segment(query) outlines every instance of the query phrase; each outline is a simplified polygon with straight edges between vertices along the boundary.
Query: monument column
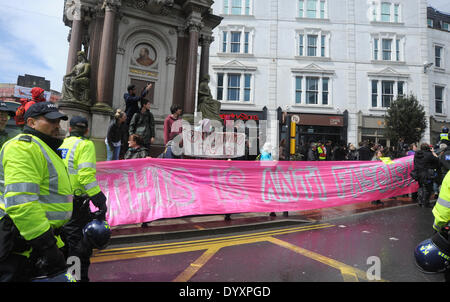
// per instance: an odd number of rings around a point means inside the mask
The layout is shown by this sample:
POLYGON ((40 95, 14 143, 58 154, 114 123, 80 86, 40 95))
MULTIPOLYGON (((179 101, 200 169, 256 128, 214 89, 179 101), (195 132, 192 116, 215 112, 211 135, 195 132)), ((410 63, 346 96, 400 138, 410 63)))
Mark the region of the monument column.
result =
POLYGON ((96 110, 97 109, 110 111, 111 109, 113 94, 114 68, 114 51, 115 47, 113 47, 115 40, 115 20, 117 11, 120 6, 120 1, 114 0, 105 0, 103 6, 105 8, 105 12, 103 30, 99 60, 97 84, 97 102, 92 109, 96 110))
POLYGON ((214 41, 214 37, 210 36, 202 36, 201 40, 201 50, 200 67, 200 71, 199 78, 201 79, 204 75, 209 74, 209 67, 210 47, 211 43, 214 41))
POLYGON ((196 92, 197 68, 197 62, 199 39, 199 32, 203 25, 201 21, 201 17, 195 17, 191 15, 191 16, 187 23, 187 27, 189 31, 188 58, 186 74, 186 79, 184 107, 184 111, 186 115, 193 116, 195 110, 196 92))
POLYGON ((71 31, 69 48, 68 59, 67 63, 66 74, 68 74, 76 64, 77 60, 77 52, 81 50, 82 43, 83 27, 83 22, 80 17, 73 20, 72 21, 72 27, 71 31))

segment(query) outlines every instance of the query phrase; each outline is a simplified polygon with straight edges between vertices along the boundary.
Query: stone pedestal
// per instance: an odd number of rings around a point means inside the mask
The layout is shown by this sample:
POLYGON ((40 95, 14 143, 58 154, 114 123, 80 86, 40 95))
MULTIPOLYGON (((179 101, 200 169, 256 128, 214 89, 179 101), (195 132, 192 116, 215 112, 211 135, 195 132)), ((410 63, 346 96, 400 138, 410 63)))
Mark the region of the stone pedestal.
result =
POLYGON ((91 121, 90 109, 89 106, 84 105, 84 104, 72 102, 61 100, 58 105, 59 110, 68 115, 69 119, 66 121, 61 121, 60 125, 63 131, 67 136, 69 129, 69 122, 72 117, 77 116, 82 116, 84 117, 88 120, 90 128, 92 124, 91 121))

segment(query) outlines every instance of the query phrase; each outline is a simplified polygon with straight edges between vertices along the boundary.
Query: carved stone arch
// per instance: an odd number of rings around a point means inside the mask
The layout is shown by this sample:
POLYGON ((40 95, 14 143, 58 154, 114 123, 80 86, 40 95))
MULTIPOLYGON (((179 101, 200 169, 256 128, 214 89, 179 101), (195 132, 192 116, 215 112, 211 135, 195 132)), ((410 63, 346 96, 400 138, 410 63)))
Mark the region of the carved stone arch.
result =
POLYGON ((151 37, 153 37, 161 42, 162 45, 166 48, 167 56, 173 57, 177 55, 172 44, 166 35, 155 29, 149 26, 143 25, 141 26, 133 27, 131 28, 123 34, 119 41, 119 48, 126 49, 129 42, 131 42, 133 38, 137 36, 142 33, 148 34, 151 37))

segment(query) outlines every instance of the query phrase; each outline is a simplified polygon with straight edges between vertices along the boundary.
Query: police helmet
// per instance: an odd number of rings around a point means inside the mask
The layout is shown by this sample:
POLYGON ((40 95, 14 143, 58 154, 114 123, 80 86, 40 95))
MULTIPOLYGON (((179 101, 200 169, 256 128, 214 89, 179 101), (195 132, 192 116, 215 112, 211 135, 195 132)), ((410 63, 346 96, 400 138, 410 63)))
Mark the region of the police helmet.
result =
POLYGON ((445 125, 442 129, 442 133, 449 133, 449 128, 446 126, 445 125))
POLYGON ((64 271, 62 272, 61 272, 51 276, 48 276, 38 277, 31 280, 33 282, 76 282, 76 280, 69 272, 65 271, 64 271))
POLYGON ((108 245, 111 235, 111 230, 109 225, 107 221, 102 220, 94 219, 86 225, 83 229, 83 234, 84 240, 94 248, 99 249, 104 249, 108 245))
POLYGON ((418 266, 419 270, 425 273, 441 273, 445 271, 450 268, 450 243, 447 238, 443 232, 438 232, 433 237, 422 242, 417 246, 414 253, 417 266, 418 266))

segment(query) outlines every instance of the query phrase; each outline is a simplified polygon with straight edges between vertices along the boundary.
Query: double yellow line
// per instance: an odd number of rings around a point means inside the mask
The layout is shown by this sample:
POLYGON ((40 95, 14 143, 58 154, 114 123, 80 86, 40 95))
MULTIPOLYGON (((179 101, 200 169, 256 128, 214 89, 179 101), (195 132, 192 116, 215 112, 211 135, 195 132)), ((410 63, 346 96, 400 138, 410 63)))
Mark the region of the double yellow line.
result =
POLYGON ((199 258, 192 263, 180 274, 172 281, 179 282, 185 282, 190 280, 219 250, 225 247, 254 243, 269 242, 290 250, 309 258, 340 270, 344 280, 352 282, 359 281, 359 279, 367 279, 366 273, 353 267, 311 251, 309 251, 287 242, 274 237, 275 236, 312 230, 330 228, 335 225, 324 223, 305 226, 247 234, 206 239, 181 242, 121 248, 97 251, 91 259, 91 263, 96 263, 131 259, 157 256, 189 252, 202 250, 206 250, 199 258))

